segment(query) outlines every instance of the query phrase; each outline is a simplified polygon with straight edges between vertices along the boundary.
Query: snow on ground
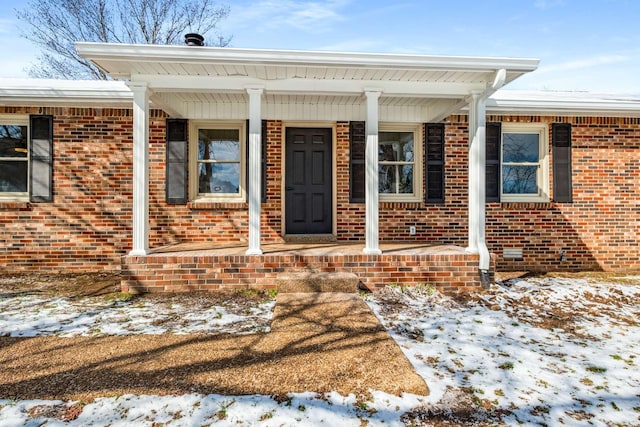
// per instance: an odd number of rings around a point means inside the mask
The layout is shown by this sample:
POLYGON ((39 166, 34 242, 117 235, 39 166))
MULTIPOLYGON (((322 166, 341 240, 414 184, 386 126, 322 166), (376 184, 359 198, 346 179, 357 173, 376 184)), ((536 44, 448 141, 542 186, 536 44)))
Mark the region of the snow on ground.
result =
MULTIPOLYGON (((640 425, 640 277, 632 276, 613 282, 590 279, 536 278, 511 281, 469 301, 459 302, 422 287, 411 289, 390 287, 365 298, 432 390, 427 398, 408 395, 399 397, 373 391, 370 397, 307 393, 278 396, 222 396, 218 395, 150 396, 124 396, 98 399, 88 403, 31 400, 27 401, 0 400, 0 424, 4 426, 41 425, 53 426, 106 425, 329 425, 430 425, 436 421, 483 425, 504 424, 508 425, 619 426, 640 425)), ((229 331, 232 327, 213 322, 211 318, 234 317, 221 308, 214 308, 202 316, 196 316, 193 309, 162 308, 158 303, 138 308, 139 302, 112 302, 104 306, 88 301, 43 300, 14 296, 0 299, 0 333, 22 336, 45 334, 73 335, 78 334, 164 333, 229 331), (156 316, 180 316, 188 314, 194 316, 187 325, 201 325, 189 330, 186 324, 177 323, 175 328, 159 329, 152 320, 156 316), (116 319, 118 325, 106 327, 116 319)), ((273 308, 267 305, 258 310, 265 314, 273 308)))
POLYGON ((559 425, 640 425, 640 303, 640 280, 630 278, 629 283, 594 283, 585 279, 532 279, 512 282, 509 287, 495 288, 478 302, 458 304, 447 298, 418 289, 403 293, 397 289, 385 289, 371 305, 418 371, 427 381, 431 389, 430 400, 435 403, 452 390, 467 390, 473 393, 473 399, 492 418, 499 416, 506 424, 559 425))
POLYGON ((223 305, 211 305, 206 298, 195 296, 182 296, 175 298, 121 298, 90 297, 80 298, 53 298, 49 299, 35 295, 17 293, 11 297, 0 298, 0 336, 29 337, 41 335, 72 336, 130 335, 135 334, 156 334, 225 333, 251 333, 268 331, 275 300, 270 297, 249 306, 236 304, 233 300, 223 305))

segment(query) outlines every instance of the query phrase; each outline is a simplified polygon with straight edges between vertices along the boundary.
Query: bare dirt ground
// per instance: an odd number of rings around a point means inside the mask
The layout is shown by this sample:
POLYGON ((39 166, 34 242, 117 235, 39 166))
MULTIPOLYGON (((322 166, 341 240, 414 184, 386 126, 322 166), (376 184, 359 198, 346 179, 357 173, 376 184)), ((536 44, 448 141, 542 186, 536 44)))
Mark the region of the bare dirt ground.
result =
POLYGON ((72 297, 95 296, 113 293, 120 291, 120 275, 116 272, 97 272, 95 273, 61 274, 36 274, 30 273, 0 274, 0 292, 3 294, 10 293, 17 293, 40 294, 53 297, 72 297))

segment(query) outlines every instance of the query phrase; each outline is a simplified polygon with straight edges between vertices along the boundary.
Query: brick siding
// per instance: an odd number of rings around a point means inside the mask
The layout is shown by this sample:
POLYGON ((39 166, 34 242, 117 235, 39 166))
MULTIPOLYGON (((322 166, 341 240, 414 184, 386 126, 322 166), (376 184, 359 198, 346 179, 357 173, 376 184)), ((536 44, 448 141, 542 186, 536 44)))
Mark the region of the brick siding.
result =
MULTIPOLYGON (((46 107, 0 107, 1 114, 52 114, 54 118, 54 199, 52 203, 37 203, 0 201, 0 271, 36 270, 41 271, 115 269, 131 248, 132 164, 132 113, 130 109, 46 107)), ((640 269, 639 230, 640 224, 640 119, 621 118, 490 116, 489 121, 517 122, 572 123, 572 150, 574 203, 488 203, 487 208, 487 241, 498 270, 597 270, 640 269), (505 260, 502 255, 503 248, 523 248, 523 260, 505 260)), ((390 241, 417 241, 467 246, 467 116, 451 116, 445 122, 446 190, 444 204, 408 203, 380 203, 380 239, 390 241), (416 235, 409 235, 409 226, 416 226, 416 235)), ((167 205, 164 199, 165 154, 164 113, 152 109, 150 116, 150 246, 155 247, 184 242, 246 242, 248 221, 247 204, 203 204, 167 205)), ((338 122, 336 126, 337 208, 337 241, 360 241, 364 239, 364 204, 349 203, 349 122, 338 122)), ((282 182, 283 122, 270 119, 267 129, 267 201, 262 206, 262 241, 282 242, 282 182)))

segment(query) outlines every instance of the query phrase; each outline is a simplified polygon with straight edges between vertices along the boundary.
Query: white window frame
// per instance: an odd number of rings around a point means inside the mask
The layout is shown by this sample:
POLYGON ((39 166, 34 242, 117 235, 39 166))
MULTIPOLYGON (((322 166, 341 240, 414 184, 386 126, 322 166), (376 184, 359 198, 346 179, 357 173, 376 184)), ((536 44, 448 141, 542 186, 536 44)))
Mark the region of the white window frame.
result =
MULTIPOLYGON (((383 142, 380 136, 381 132, 413 132, 414 141, 413 180, 413 193, 409 194, 397 194, 379 193, 379 200, 382 202, 418 202, 422 201, 423 195, 423 169, 424 165, 423 152, 423 128, 422 124, 416 123, 380 123, 378 129, 378 144, 383 142)), ((379 166, 383 164, 379 160, 379 166)))
MULTIPOLYGON (((549 202, 549 128, 547 124, 543 123, 502 123, 500 153, 500 185, 501 201, 506 202, 549 202), (503 192, 503 167, 505 163, 503 160, 504 146, 504 135, 513 133, 532 134, 538 134, 539 142, 539 159, 537 163, 537 176, 538 194, 512 194, 503 192)), ((521 164, 525 166, 532 166, 533 164, 529 163, 521 164)), ((508 162, 509 165, 518 165, 518 163, 508 162)))
POLYGON ((0 115, 0 124, 7 125, 12 125, 25 126, 27 135, 27 155, 25 159, 20 158, 0 157, 0 160, 7 161, 23 161, 27 162, 27 175, 26 179, 27 188, 26 192, 0 192, 0 200, 17 201, 28 201, 30 192, 30 170, 31 166, 30 155, 31 146, 29 116, 25 115, 0 115))
POLYGON ((190 200, 195 201, 229 203, 240 203, 246 201, 246 151, 247 147, 246 128, 246 122, 234 121, 215 121, 194 120, 190 121, 189 138, 189 167, 190 181, 189 188, 190 200), (199 194, 199 187, 198 160, 198 135, 200 129, 238 130, 239 134, 240 164, 240 190, 237 194, 225 193, 217 195, 209 194, 199 194))

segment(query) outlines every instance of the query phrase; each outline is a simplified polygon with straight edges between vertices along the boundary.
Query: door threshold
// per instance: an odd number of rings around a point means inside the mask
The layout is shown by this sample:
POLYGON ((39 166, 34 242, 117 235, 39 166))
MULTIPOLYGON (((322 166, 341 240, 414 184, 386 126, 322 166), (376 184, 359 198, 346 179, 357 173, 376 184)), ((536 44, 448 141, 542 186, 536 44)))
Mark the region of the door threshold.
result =
POLYGON ((283 236, 284 241, 288 243, 332 243, 336 242, 336 236, 332 234, 289 234, 283 236))

